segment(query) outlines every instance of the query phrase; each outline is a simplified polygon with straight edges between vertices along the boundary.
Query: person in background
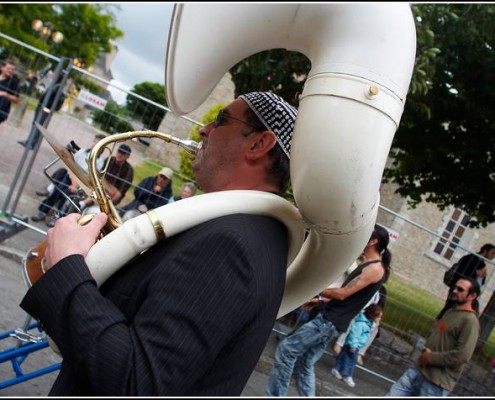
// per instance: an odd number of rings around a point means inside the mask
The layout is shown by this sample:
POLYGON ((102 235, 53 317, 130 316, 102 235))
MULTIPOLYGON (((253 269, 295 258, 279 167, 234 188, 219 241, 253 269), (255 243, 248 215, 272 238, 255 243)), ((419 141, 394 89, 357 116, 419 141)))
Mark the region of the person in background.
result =
POLYGON ((122 207, 122 215, 127 211, 135 210, 136 209, 142 213, 147 211, 167 204, 172 192, 172 185, 173 171, 167 167, 163 167, 156 176, 150 176, 142 180, 136 187, 134 191, 135 199, 126 205, 122 207))
POLYGON ((479 335, 480 326, 477 311, 473 308, 473 304, 480 294, 480 286, 474 278, 459 278, 450 296, 455 305, 448 309, 440 319, 435 321, 434 326, 417 361, 415 367, 408 368, 402 375, 391 387, 387 395, 392 397, 409 396, 433 397, 448 396, 453 389, 462 372, 464 366, 472 357, 479 335))
POLYGON ((0 70, 0 124, 7 120, 10 112, 12 103, 16 104, 20 102, 19 91, 19 82, 15 74, 16 67, 12 59, 3 60, 0 70))
POLYGON ((373 326, 379 324, 383 316, 383 308, 379 305, 375 303, 368 306, 357 315, 350 325, 349 333, 345 339, 345 343, 338 355, 334 366, 331 371, 331 374, 338 379, 342 379, 349 387, 354 387, 355 383, 352 378, 355 367, 357 363, 358 351, 366 344, 370 337, 373 326))
POLYGON ((79 92, 75 83, 71 82, 67 91, 68 92, 68 96, 66 98, 62 107, 62 111, 65 111, 71 114, 73 114, 74 110, 74 103, 77 99, 78 95, 79 92))
POLYGON ((38 102, 35 112, 30 133, 27 139, 18 141, 18 143, 25 147, 27 146, 30 150, 33 150, 42 138, 41 133, 35 124, 38 123, 43 126, 50 114, 61 109, 66 96, 61 92, 57 100, 57 94, 61 86, 64 75, 60 73, 54 86, 50 92, 50 96, 46 101, 44 108, 43 104, 49 92, 48 89, 42 94, 38 102))
MULTIPOLYGON (((378 323, 373 325, 368 341, 359 349, 357 358, 357 362, 359 365, 363 365, 366 352, 371 345, 375 338, 379 336, 380 324, 378 323)), ((387 294, 386 288, 383 284, 379 290, 369 301, 365 308, 372 304, 379 304, 384 310, 385 301, 387 294)), ((346 341, 347 335, 349 334, 350 326, 347 331, 341 334, 337 339, 334 345, 333 350, 337 355, 339 354, 346 341)))
MULTIPOLYGON (((32 216, 30 220, 37 222, 45 220, 48 227, 52 227, 59 217, 58 212, 64 204, 64 193, 69 197, 74 198, 80 186, 77 181, 69 172, 66 168, 59 168, 51 175, 52 181, 44 191, 36 191, 37 195, 47 197, 38 205, 38 214, 32 216), (51 218, 47 219, 48 215, 51 218)), ((88 174, 88 160, 91 149, 102 139, 106 136, 102 134, 96 134, 93 139, 89 148, 83 149, 79 149, 74 155, 74 160, 79 167, 88 174)), ((104 164, 101 156, 97 161, 97 166, 100 170, 104 164)))
POLYGON ((195 195, 197 189, 196 185, 192 182, 184 182, 182 186, 182 187, 180 195, 175 196, 171 196, 168 202, 171 203, 186 198, 191 197, 195 195))
MULTIPOLYGON (((158 242, 131 260, 98 288, 84 259, 109 218, 105 213, 97 213, 87 225, 78 224, 80 214, 72 214, 62 218, 47 233, 45 274, 29 288, 21 303, 23 309, 40 322, 63 356, 60 372, 49 394, 55 396, 171 396, 203 397, 240 396, 270 336, 284 294, 289 247, 288 229, 279 219, 246 213, 230 214, 211 219, 158 242)), ((290 183, 289 156, 297 109, 271 92, 252 92, 240 96, 220 111, 214 121, 198 129, 203 142, 193 162, 193 169, 198 186, 207 193, 237 190, 252 190, 284 195, 290 183)))
MULTIPOLYGON (((464 256, 458 261, 456 271, 452 283, 449 287, 448 295, 445 304, 443 308, 436 317, 437 320, 442 318, 446 311, 450 308, 454 306, 455 302, 451 296, 458 279, 463 278, 471 278, 477 280, 481 289, 486 280, 487 270, 486 264, 478 255, 490 260, 492 260, 495 256, 495 244, 487 243, 482 246, 477 254, 468 254, 464 256)), ((477 298, 473 304, 473 306, 477 312, 479 307, 477 298)))
POLYGON ((324 303, 322 311, 314 318, 297 329, 278 344, 276 351, 274 365, 268 380, 266 392, 270 396, 286 396, 288 391, 292 373, 294 372, 297 390, 300 396, 315 396, 315 380, 314 365, 321 358, 327 345, 341 333, 346 331, 353 318, 359 313, 388 277, 390 270, 391 255, 388 249, 389 237, 388 230, 376 224, 370 238, 361 255, 363 261, 347 278, 340 288, 326 288, 316 297, 309 301, 317 306, 324 303))
MULTIPOLYGON (((117 205, 122 199, 131 185, 134 177, 134 171, 132 165, 128 162, 132 149, 126 144, 121 144, 119 147, 115 156, 111 156, 110 160, 106 159, 104 161, 104 166, 108 165, 104 179, 104 187, 114 205, 117 205)), ((88 197, 79 203, 80 210, 83 210, 87 207, 94 204, 93 198, 88 197)))

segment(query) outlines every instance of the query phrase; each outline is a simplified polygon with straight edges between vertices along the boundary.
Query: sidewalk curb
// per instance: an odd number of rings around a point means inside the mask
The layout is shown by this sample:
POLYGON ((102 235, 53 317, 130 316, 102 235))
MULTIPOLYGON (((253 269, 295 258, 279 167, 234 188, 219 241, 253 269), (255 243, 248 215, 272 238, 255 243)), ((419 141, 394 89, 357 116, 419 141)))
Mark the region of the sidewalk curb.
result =
POLYGON ((25 252, 2 245, 0 245, 0 254, 5 257, 10 259, 16 262, 21 263, 24 256, 25 256, 25 252))

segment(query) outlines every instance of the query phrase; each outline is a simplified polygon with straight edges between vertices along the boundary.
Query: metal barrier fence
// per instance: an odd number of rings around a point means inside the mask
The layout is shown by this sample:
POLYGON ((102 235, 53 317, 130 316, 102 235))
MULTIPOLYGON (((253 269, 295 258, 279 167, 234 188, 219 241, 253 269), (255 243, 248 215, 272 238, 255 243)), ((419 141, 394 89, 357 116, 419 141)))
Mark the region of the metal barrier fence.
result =
MULTIPOLYGON (((52 88, 48 73, 50 64, 53 71, 65 74, 64 87, 65 102, 60 110, 52 112, 46 126, 64 147, 74 141, 81 149, 89 146, 95 134, 102 133, 106 135, 131 130, 140 130, 152 123, 158 130, 165 125, 160 121, 171 111, 166 107, 117 87, 113 88, 125 93, 131 105, 124 112, 113 106, 104 108, 97 102, 102 99, 109 103, 102 93, 94 93, 101 87, 111 86, 110 82, 73 65, 70 60, 64 60, 42 52, 0 33, 0 37, 10 45, 3 47, 1 58, 14 57, 18 60, 17 71, 23 83, 22 100, 13 110, 8 120, 0 128, 4 144, 0 151, 0 183, 7 194, 3 200, 2 214, 6 219, 41 233, 46 230, 45 221, 31 222, 28 217, 36 215, 41 198, 35 192, 43 191, 49 183, 44 171, 49 175, 63 165, 45 140, 38 142, 32 151, 16 142, 28 139, 35 116, 35 108, 43 91, 52 88), (75 96, 74 85, 94 98, 84 101, 75 96), (31 73, 41 71, 39 83, 29 86, 31 73), (144 115, 148 116, 145 123, 140 118, 144 115)), ((447 289, 440 280, 449 263, 439 261, 432 252, 432 244, 443 238, 435 225, 428 224, 428 218, 419 216, 417 220, 386 207, 383 199, 377 222, 386 227, 393 233, 390 248, 393 255, 392 265, 393 273, 386 285, 388 293, 385 308, 385 318, 382 324, 385 339, 375 340, 368 352, 371 356, 362 368, 390 382, 412 362, 418 340, 425 337, 433 325, 435 316, 445 301, 447 289), (389 359, 396 373, 388 376, 374 370, 374 363, 389 359), (420 302, 429 304, 423 308, 417 308, 420 302), (402 350, 398 352, 396 344, 400 341, 402 350)), ((143 178, 156 175, 162 167, 167 166, 174 170, 173 194, 177 195, 184 177, 179 174, 177 159, 162 159, 162 148, 170 145, 156 140, 135 139, 129 142, 132 152, 128 160, 134 169, 134 177, 125 195, 118 205, 123 206, 132 200, 134 189, 143 178)), ((495 335, 491 330, 479 344, 479 350, 456 388, 456 393, 474 395, 482 392, 479 387, 493 387, 488 362, 495 354, 495 335), (475 389, 471 385, 476 379, 466 374, 475 373, 479 376, 480 370, 487 374, 475 389)), ((490 271, 484 290, 481 311, 485 309, 495 288, 494 263, 486 259, 490 271)), ((200 123, 189 118, 175 117, 185 123, 189 130, 200 123)), ((493 315, 487 315, 485 323, 493 328, 495 324, 493 315)), ((173 122, 166 125, 167 133, 175 135, 173 122)), ((458 251, 473 252, 457 243, 453 243, 458 251)))

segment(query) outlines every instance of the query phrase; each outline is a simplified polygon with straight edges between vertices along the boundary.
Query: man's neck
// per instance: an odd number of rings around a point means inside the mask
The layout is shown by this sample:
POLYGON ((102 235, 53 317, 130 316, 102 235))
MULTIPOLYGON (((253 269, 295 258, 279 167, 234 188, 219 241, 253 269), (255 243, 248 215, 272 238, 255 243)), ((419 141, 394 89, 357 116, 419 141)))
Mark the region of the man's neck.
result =
POLYGON ((468 311, 476 311, 472 308, 472 304, 468 302, 463 302, 465 303, 457 303, 454 307, 455 310, 468 311))

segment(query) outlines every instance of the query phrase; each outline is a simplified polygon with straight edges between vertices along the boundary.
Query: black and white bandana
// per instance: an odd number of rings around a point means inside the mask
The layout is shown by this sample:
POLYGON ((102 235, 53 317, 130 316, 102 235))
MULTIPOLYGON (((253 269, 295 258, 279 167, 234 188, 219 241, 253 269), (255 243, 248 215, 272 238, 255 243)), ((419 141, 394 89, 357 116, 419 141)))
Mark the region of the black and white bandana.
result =
POLYGON ((281 147, 289 159, 290 157, 291 143, 295 122, 297 115, 297 109, 288 103, 279 96, 270 92, 252 92, 239 96, 244 100, 255 113, 266 128, 274 132, 277 138, 277 142, 281 147))

